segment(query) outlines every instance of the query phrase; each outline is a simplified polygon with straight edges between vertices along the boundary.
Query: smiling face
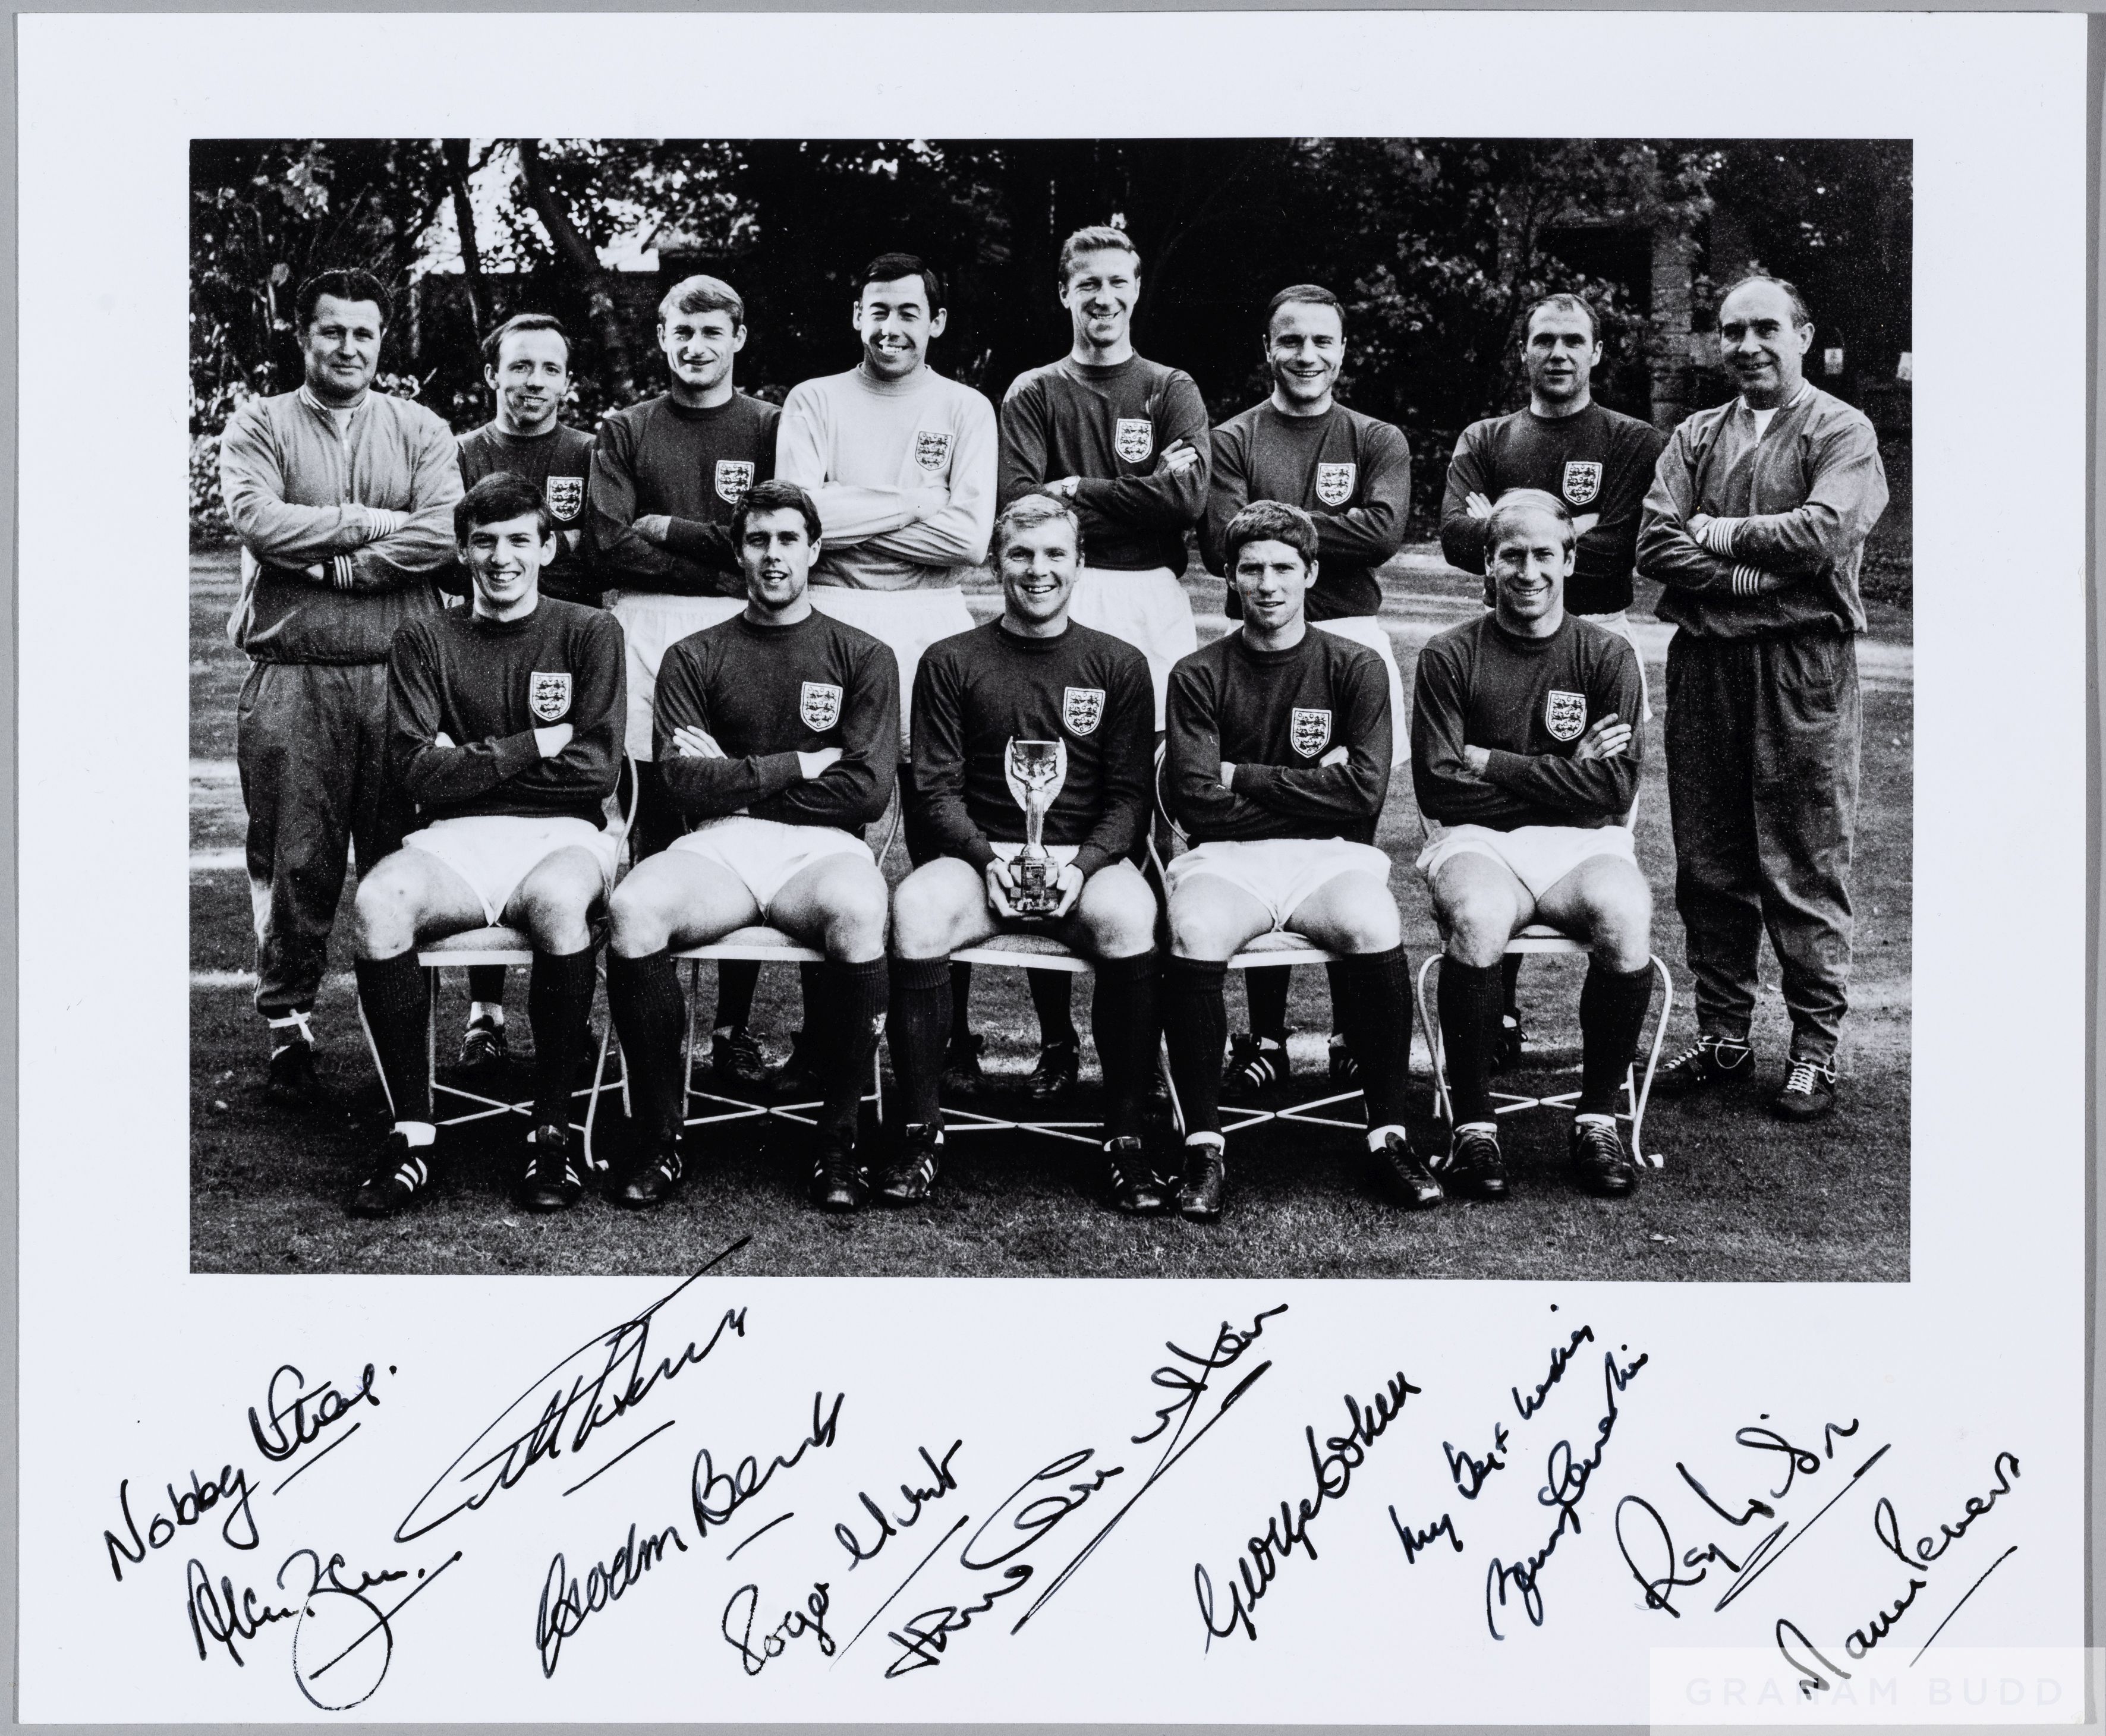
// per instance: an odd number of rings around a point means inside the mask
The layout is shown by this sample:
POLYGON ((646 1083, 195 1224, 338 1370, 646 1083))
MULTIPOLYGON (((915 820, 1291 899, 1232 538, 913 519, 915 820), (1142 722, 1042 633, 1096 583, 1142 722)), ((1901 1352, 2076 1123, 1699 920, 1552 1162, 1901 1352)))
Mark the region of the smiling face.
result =
POLYGON ((1804 359, 1812 343, 1815 329, 1811 324, 1796 324, 1790 296, 1773 282, 1754 281, 1744 284, 1731 293, 1718 311, 1721 359, 1752 408, 1772 408, 1783 405, 1796 394, 1804 379, 1804 359))
POLYGON ((541 434, 554 425, 569 387, 568 346, 560 333, 548 329, 529 329, 512 333, 504 339, 496 365, 486 367, 486 380, 498 397, 500 423, 507 432, 525 436, 541 434))
POLYGON ((1527 637, 1545 637, 1562 621, 1564 588, 1575 565, 1575 549, 1570 525, 1547 509, 1526 506, 1508 510, 1498 519, 1494 544, 1487 549, 1486 569, 1494 582, 1496 615, 1501 626, 1527 637))
POLYGON ((1070 313, 1077 349, 1101 351, 1118 350, 1129 343, 1131 320, 1140 284, 1138 257, 1123 249, 1106 248, 1078 253, 1070 262, 1060 299, 1070 313))
POLYGON ((347 405, 357 400, 369 387, 376 371, 384 327, 380 308, 372 301, 342 299, 325 293, 317 298, 314 313, 302 336, 303 374, 306 385, 322 402, 347 405))
POLYGON ((1291 412, 1317 414, 1329 405, 1345 356, 1340 310, 1323 303, 1288 302, 1274 312, 1267 336, 1266 358, 1275 386, 1275 401, 1291 412))
POLYGON ((1080 563, 1074 527, 1064 514, 1033 524, 1014 526, 1002 535, 997 554, 1008 615, 1019 628, 1044 628, 1066 615, 1079 576, 1080 563))
POLYGON ((1584 405, 1590 393, 1591 369, 1599 363, 1602 352, 1587 315, 1575 309, 1552 306, 1539 308, 1530 317, 1521 356, 1532 398, 1551 406, 1584 405))
POLYGON ((810 568, 820 549, 811 539, 803 513, 793 507, 754 512, 745 519, 737 553, 750 600, 764 611, 777 614, 792 606, 805 596, 810 568))
POLYGON ((457 552, 473 586, 473 611, 477 615, 496 620, 512 619, 531 611, 538 601, 538 576, 544 564, 555 557, 556 543, 553 531, 544 539, 540 514, 529 512, 513 518, 472 526, 457 552))
POLYGON ((864 347, 863 365, 877 378, 890 380, 904 379, 925 362, 927 342, 943 331, 947 316, 943 310, 931 309, 924 280, 917 275, 888 282, 872 282, 863 286, 852 320, 864 347))
POLYGON ((1266 633, 1276 633, 1292 627, 1302 616, 1306 590, 1315 576, 1315 570, 1292 545, 1278 540, 1255 539, 1243 544, 1236 553, 1232 577, 1240 598, 1246 624, 1266 633))
POLYGON ((708 309, 695 312, 672 311, 662 316, 657 328, 657 340, 674 384, 685 395, 697 397, 726 388, 731 382, 735 356, 745 345, 746 332, 727 309, 708 309))

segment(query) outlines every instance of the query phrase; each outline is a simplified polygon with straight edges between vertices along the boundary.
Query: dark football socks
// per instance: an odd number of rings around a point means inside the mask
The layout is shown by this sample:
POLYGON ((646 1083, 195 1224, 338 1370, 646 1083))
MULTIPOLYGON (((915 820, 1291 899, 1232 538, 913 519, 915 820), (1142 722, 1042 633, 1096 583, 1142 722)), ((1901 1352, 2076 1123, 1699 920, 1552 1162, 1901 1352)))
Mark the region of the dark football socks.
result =
POLYGON ((534 1126, 569 1127, 571 1097, 583 1063, 590 1027, 590 1011, 596 984, 596 946, 591 945, 569 955, 535 952, 529 978, 527 1013, 535 1047, 534 1126))
POLYGON ((471 1001, 501 1006, 504 996, 506 970, 503 965, 473 966, 467 973, 468 992, 471 1001))
POLYGON ((685 1117, 681 1055, 687 1014, 674 960, 666 949, 635 959, 625 959, 610 950, 607 960, 609 1007, 622 1049, 635 1124, 648 1149, 663 1138, 676 1135, 685 1117))
POLYGON ((1502 961, 1502 1014, 1518 1017, 1517 1000, 1517 982, 1524 955, 1515 953, 1505 955, 1502 961))
POLYGON ((902 1125, 929 1125, 940 1116, 939 1092, 951 1018, 953 968, 946 958, 894 960, 890 966, 887 1034, 901 1104, 902 1125))
POLYGON ((948 1039, 952 1042, 962 1042, 970 1035, 970 995, 973 969, 970 964, 957 964, 952 966, 951 979, 952 1009, 948 1039))
POLYGON ((1024 973, 1043 1042, 1064 1041, 1073 1043, 1078 1040, 1072 1014, 1073 976, 1069 973, 1028 969, 1024 973))
POLYGON ((1140 1136, 1148 1076, 1155 1066, 1158 1037, 1158 988, 1160 977, 1160 955, 1153 950, 1140 955, 1097 963, 1091 1019, 1105 1083, 1105 1134, 1107 1139, 1140 1136))
POLYGON ((726 960, 719 961, 717 972, 718 988, 713 1024, 716 1030, 748 1024, 760 970, 760 962, 752 960, 726 960))
POLYGON ((1445 957, 1439 968, 1438 1009, 1454 1125, 1494 1121, 1489 1085, 1490 1055, 1503 1008, 1502 966, 1471 967, 1445 957))
POLYGON ((1226 1036, 1226 1016, 1224 996, 1226 963, 1173 956, 1167 960, 1162 978, 1162 1012, 1173 1080, 1189 1134, 1201 1133, 1218 1135, 1220 1076, 1226 1036))
POLYGON ((1412 1009, 1409 960, 1401 944, 1384 952, 1344 957, 1330 967, 1337 975, 1336 1015, 1350 1052, 1358 1059, 1369 1128, 1403 1126, 1406 1086, 1409 1076, 1412 1009))
POLYGON ((1575 1114, 1614 1114, 1618 1094, 1637 1046, 1651 999, 1653 973, 1650 964, 1627 974, 1609 970, 1598 959, 1591 961, 1583 984, 1579 1009, 1583 1044, 1582 1086, 1575 1114))
POLYGON ((871 1087, 873 1058, 886 1017, 889 996, 888 961, 883 956, 864 963, 828 962, 818 968, 822 982, 807 1009, 808 1031, 818 1026, 822 1100, 817 1120, 820 1132, 854 1139, 862 1098, 871 1087))
POLYGON ((394 1121, 428 1123, 432 1118, 432 1096, 427 1043, 428 1007, 426 979, 413 949, 388 960, 356 961, 354 968, 360 1002, 379 1059, 394 1121))
POLYGON ((1253 1036, 1284 1045, 1287 1031, 1287 1011, 1292 978, 1291 967, 1267 967, 1249 969, 1244 973, 1250 1031, 1253 1036))

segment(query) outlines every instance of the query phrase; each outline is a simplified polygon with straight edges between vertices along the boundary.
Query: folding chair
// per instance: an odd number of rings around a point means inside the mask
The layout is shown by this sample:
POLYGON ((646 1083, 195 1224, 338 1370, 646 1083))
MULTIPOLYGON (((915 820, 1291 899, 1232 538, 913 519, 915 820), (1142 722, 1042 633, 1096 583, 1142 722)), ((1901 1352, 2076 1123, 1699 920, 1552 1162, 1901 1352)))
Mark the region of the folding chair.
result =
MULTIPOLYGON (((1275 1109, 1261 1109, 1246 1105, 1226 1105, 1221 1112, 1224 1137, 1273 1121, 1332 1126, 1364 1133, 1364 1121, 1348 1121, 1317 1112, 1363 1096, 1360 1088, 1355 1087, 1275 1109)), ((1319 947, 1298 934, 1277 930, 1257 937, 1227 961, 1227 970, 1233 972, 1278 966, 1329 965, 1344 956, 1319 947)), ((1160 747, 1156 753, 1154 787, 1156 810, 1163 826, 1178 847, 1189 848, 1189 841, 1169 813, 1163 796, 1162 781, 1167 752, 1160 747)), ((1149 853, 1166 914, 1169 905, 1166 866, 1152 830, 1148 841, 1149 853)), ((1181 1139, 1185 1129, 1183 1111, 1169 1067, 1167 1038, 1162 1048, 1164 1076, 1168 1082, 1174 1125, 1181 1139)))
MULTIPOLYGON (((951 954, 951 962, 1010 969, 1045 970, 1073 975, 1094 975, 1093 964, 1051 936, 1028 932, 1000 933, 951 954)), ((1000 1131, 1020 1131, 1096 1147, 1100 1144, 1101 1124, 1095 1121, 1013 1120, 946 1106, 943 1112, 947 1134, 959 1134, 1000 1131)))
MULTIPOLYGON (((434 1114, 434 1125, 443 1129, 508 1115, 531 1118, 532 1098, 507 1101, 439 1080, 436 1059, 441 973, 451 969, 468 970, 482 965, 532 966, 531 942, 522 930, 501 923, 465 930, 418 947, 417 963, 425 973, 428 1008, 427 1063, 435 1112, 444 1098, 477 1106, 450 1116, 434 1114)), ((603 1027, 593 1084, 572 1090, 571 1097, 588 1096, 586 1121, 570 1125, 584 1137, 584 1162, 590 1169, 590 1123, 611 1035, 611 1021, 603 1027)), ((618 808, 615 824, 610 828, 618 840, 617 854, 626 846, 635 819, 637 779, 634 760, 628 758, 625 784, 630 795, 626 810, 618 808)), ((387 1085, 378 1050, 360 1005, 360 1021, 385 1092, 387 1085)))
MULTIPOLYGON (((1627 1107, 1616 1118, 1629 1125, 1629 1148, 1638 1163, 1656 1169, 1664 1168, 1664 1154, 1643 1152, 1642 1125, 1650 1090, 1673 1005, 1672 976, 1656 954, 1649 961, 1661 985, 1662 998, 1642 1081, 1637 1079, 1635 1063, 1626 1069, 1624 1084, 1627 1107)), ((1442 1118, 1453 1125, 1452 1104, 1445 1078, 1444 1046, 1438 1020, 1430 1013, 1427 989, 1428 976, 1445 955, 1437 950, 1425 960, 1417 974, 1415 991, 1419 1018, 1432 1063, 1437 1105, 1442 1118)), ((1550 924, 1537 923, 1525 926, 1510 939, 1503 951, 1508 955, 1587 955, 1587 945, 1550 924)), ((1537 1097, 1493 1091, 1494 1115, 1503 1116, 1537 1108, 1570 1108, 1581 1094, 1577 1089, 1537 1097)), ((1622 823, 1634 825, 1637 808, 1635 802, 1622 823)))
MULTIPOLYGON (((814 1126, 818 1100, 785 1103, 757 1103, 697 1087, 694 1081, 700 972, 704 962, 730 960, 803 964, 824 962, 823 953, 799 943, 785 932, 764 924, 736 928, 711 942, 674 952, 674 961, 688 965, 688 1019, 682 1046, 682 1124, 683 1129, 773 1117, 814 1126), (697 1101, 722 1107, 698 1114, 689 1112, 697 1101)), ((587 1114, 585 1152, 588 1167, 603 1168, 593 1157, 592 1130, 601 1092, 607 1087, 602 1076, 608 1046, 603 1045, 600 1072, 596 1072, 587 1114)), ((872 852, 880 870, 901 828, 902 812, 896 784, 881 845, 872 852)), ((862 1098, 882 1116, 882 1076, 879 1058, 873 1056, 872 1089, 862 1098)), ((625 1112, 630 1106, 625 1062, 620 1082, 625 1112)))

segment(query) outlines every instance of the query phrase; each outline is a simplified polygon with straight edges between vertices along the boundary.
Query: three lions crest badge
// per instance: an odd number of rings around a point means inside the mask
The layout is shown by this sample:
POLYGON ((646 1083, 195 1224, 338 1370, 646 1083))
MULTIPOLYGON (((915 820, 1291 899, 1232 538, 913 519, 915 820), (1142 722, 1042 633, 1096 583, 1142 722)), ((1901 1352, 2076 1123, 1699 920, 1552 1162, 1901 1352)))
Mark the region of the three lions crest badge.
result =
POLYGON ((800 686, 800 716, 804 724, 813 732, 824 732, 834 727, 840 719, 844 689, 838 684, 805 682, 800 686))
POLYGON ((530 674, 529 705, 531 714, 543 724, 553 724, 564 718, 571 706, 572 677, 569 672, 533 672, 530 674))
POLYGON ((544 493, 547 503, 553 516, 559 521, 567 523, 575 520, 581 508, 585 496, 585 478, 577 476, 551 477, 546 479, 544 493))
POLYGON ((1574 507, 1584 507, 1593 502, 1599 494, 1603 466, 1600 461, 1569 460, 1564 464, 1562 492, 1566 504, 1574 507))
POLYGON ((1332 712, 1328 709, 1294 708, 1291 713, 1290 739, 1294 752, 1306 758, 1315 758, 1324 751, 1331 741, 1332 712))
POLYGON ((949 430, 916 430, 915 439, 915 455, 917 464, 926 472, 940 472, 946 469, 950 454, 952 436, 949 430))
POLYGON ((1544 723, 1552 738, 1562 742, 1575 741, 1584 732, 1587 724, 1588 705, 1584 694, 1552 689, 1545 695, 1544 723))
POLYGON ((1357 466, 1352 463, 1320 463, 1316 468, 1315 492, 1318 500, 1325 506, 1334 508, 1344 505, 1352 498, 1357 478, 1357 466))
POLYGON ((1095 732, 1101 721, 1106 697, 1105 689, 1068 687, 1064 689, 1063 721, 1065 730, 1077 736, 1088 736, 1095 732))
POLYGON ((715 463, 714 481, 715 490, 719 498, 735 508, 754 484, 755 464, 751 461, 719 459, 715 463))
POLYGON ((1119 418, 1116 422, 1114 445, 1117 456, 1122 462, 1136 464, 1145 462, 1155 450, 1152 422, 1147 418, 1119 418))

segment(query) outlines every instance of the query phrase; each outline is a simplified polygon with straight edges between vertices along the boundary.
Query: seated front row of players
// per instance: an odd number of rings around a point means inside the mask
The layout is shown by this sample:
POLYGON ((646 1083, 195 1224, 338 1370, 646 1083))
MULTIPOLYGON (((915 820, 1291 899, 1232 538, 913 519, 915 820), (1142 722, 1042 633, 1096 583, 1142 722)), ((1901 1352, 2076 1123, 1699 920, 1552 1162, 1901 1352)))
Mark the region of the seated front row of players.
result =
MULTIPOLYGON (((1045 834, 1060 872, 1051 930, 1096 963, 1095 1026, 1106 1076, 1105 1181, 1113 1205, 1145 1213, 1171 1201, 1140 1147, 1140 1103, 1157 1039, 1156 900, 1132 863, 1148 813, 1149 680, 1140 652, 1068 619, 1082 550, 1073 511, 1044 496, 1015 502, 997 526, 1003 616, 931 649, 916 684, 917 784, 939 852, 898 888, 888 982, 886 886, 860 833, 885 809, 897 753, 897 665, 882 642, 813 611, 804 589, 822 540, 810 499, 792 484, 752 490, 732 527, 749 600, 742 614, 676 645, 661 673, 655 741, 670 797, 695 829, 634 870, 610 899, 609 1000, 628 1060, 643 1148, 615 1197, 640 1206, 669 1198, 683 1179, 683 1006, 670 953, 764 920, 823 951, 822 1078, 812 1198, 826 1210, 854 1210, 868 1188, 856 1116, 887 1010, 906 1126, 878 1192, 890 1204, 926 1198, 943 1151, 938 1088, 949 1018, 948 955, 1014 924, 1012 861, 1025 830, 1016 744, 1055 744, 1059 771, 1045 834)), ((589 1027, 594 915, 614 866, 599 811, 612 786, 622 697, 621 644, 604 617, 535 594, 550 529, 535 490, 500 477, 471 490, 457 517, 472 606, 404 629, 391 666, 392 751, 428 824, 369 877, 360 893, 360 987, 397 1121, 356 1210, 395 1210, 429 1184, 432 1130, 419 942, 501 919, 527 928, 537 953, 529 1001, 540 1063, 523 1202, 560 1210, 581 1191, 567 1121, 589 1027)), ((1197 1221, 1219 1216, 1225 1175, 1217 1107, 1226 962, 1259 934, 1283 928, 1342 956, 1342 1021, 1366 1083, 1371 1155, 1384 1190, 1408 1207, 1438 1204, 1443 1188, 1411 1149, 1402 1118, 1411 1027, 1409 974, 1386 855, 1371 843, 1391 765, 1386 673, 1365 647, 1307 629, 1302 599, 1320 574, 1307 514, 1262 501, 1235 517, 1225 541, 1246 625, 1179 664, 1171 688, 1168 803, 1195 843, 1167 870, 1172 955, 1163 996, 1172 1066, 1189 1128, 1175 1207, 1197 1221)), ((1499 1004, 1497 957, 1513 931, 1539 917, 1592 937, 1596 956, 1580 1004, 1588 1058, 1573 1146, 1576 1176, 1596 1192, 1627 1192, 1635 1177, 1613 1125, 1613 1095, 1647 1009, 1650 906, 1623 824, 1638 772, 1627 724, 1638 677, 1625 642, 1562 611, 1572 527, 1557 501, 1523 494, 1502 501, 1488 544, 1500 590, 1497 614, 1438 635, 1422 656, 1414 761, 1432 839, 1423 857, 1447 942, 1441 1009, 1459 1124, 1446 1163, 1455 1185, 1487 1198, 1507 1192, 1483 1080, 1499 1004)))

